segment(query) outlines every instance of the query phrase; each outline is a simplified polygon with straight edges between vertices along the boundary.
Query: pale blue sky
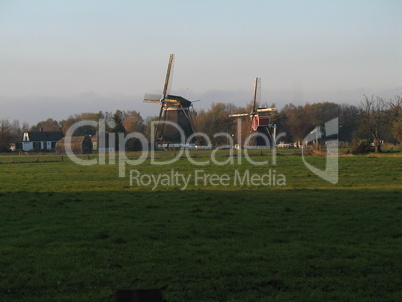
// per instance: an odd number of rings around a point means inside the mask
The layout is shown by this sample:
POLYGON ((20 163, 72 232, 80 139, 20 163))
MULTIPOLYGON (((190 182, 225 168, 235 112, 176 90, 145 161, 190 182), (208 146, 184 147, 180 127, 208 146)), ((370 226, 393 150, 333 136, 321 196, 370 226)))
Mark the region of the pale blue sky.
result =
POLYGON ((195 108, 208 108, 212 102, 233 102, 241 106, 251 100, 254 77, 262 77, 262 102, 276 103, 279 108, 288 103, 302 104, 306 102, 327 101, 357 104, 365 93, 388 97, 402 93, 402 0, 365 1, 191 1, 102 1, 0 0, 0 118, 18 119, 32 124, 50 117, 60 120, 71 114, 90 111, 138 110, 145 116, 157 114, 157 105, 142 103, 144 92, 161 93, 169 54, 176 53, 176 60, 171 93, 202 101, 195 104, 195 108))

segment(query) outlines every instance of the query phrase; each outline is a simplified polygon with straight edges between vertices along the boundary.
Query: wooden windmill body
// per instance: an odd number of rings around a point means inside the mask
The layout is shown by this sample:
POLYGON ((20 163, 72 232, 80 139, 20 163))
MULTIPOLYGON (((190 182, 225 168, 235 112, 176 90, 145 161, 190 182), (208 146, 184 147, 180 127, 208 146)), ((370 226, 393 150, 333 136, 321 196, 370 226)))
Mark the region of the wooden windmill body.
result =
POLYGON ((144 102, 151 103, 160 103, 160 110, 158 118, 158 123, 155 129, 155 139, 158 147, 166 146, 173 147, 190 147, 194 144, 185 144, 190 136, 195 132, 194 122, 193 118, 194 112, 192 102, 180 96, 170 94, 170 89, 172 77, 174 56, 172 53, 170 57, 164 86, 162 95, 146 94, 144 98, 144 102), (173 127, 172 123, 177 125, 173 127), (181 133, 179 129, 183 130, 181 133))
MULTIPOLYGON (((276 108, 265 108, 259 107, 260 100, 261 82, 261 78, 255 78, 254 91, 252 104, 252 108, 251 112, 239 113, 234 114, 230 114, 229 117, 240 119, 246 117, 250 117, 250 124, 249 135, 254 134, 252 139, 250 139, 248 143, 245 147, 255 147, 259 148, 270 147, 274 146, 275 142, 276 126, 274 123, 274 120, 276 112, 276 108)), ((239 141, 242 134, 238 132, 238 139, 239 141)), ((240 132, 241 130, 239 127, 238 130, 240 132)))

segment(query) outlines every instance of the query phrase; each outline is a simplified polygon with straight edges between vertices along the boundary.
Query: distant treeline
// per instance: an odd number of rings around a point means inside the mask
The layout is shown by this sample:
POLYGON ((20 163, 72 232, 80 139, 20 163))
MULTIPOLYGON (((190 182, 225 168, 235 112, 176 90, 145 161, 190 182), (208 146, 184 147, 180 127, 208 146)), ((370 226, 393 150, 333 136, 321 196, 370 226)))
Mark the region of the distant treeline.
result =
MULTIPOLYGON (((381 151, 381 142, 385 141, 391 143, 402 143, 402 97, 398 95, 388 100, 375 96, 369 97, 365 96, 358 106, 324 102, 297 106, 291 103, 286 105, 277 112, 274 122, 277 126, 277 133, 287 133, 281 140, 288 142, 300 141, 317 126, 322 126, 334 118, 338 118, 339 130, 339 141, 350 142, 365 139, 373 142, 377 153, 381 151)), ((62 131, 66 133, 70 126, 79 121, 88 120, 97 121, 101 119, 106 120, 106 132, 126 133, 137 132, 143 133, 149 140, 151 129, 151 122, 158 119, 155 117, 144 119, 138 111, 122 111, 118 110, 115 112, 81 113, 70 116, 64 120, 58 121, 51 118, 31 126, 26 123, 20 124, 18 120, 11 121, 4 119, 0 121, 0 153, 9 151, 10 143, 21 140, 23 131, 62 131)), ((229 117, 230 113, 245 112, 251 112, 251 104, 245 108, 237 107, 233 104, 215 103, 207 110, 202 109, 195 113, 194 120, 197 131, 204 133, 212 139, 214 134, 224 132, 235 137, 237 124, 235 120, 229 117)), ((91 126, 85 126, 75 130, 74 135, 96 135, 98 129, 91 126)), ((242 136, 248 136, 250 127, 250 119, 243 119, 242 124, 242 136)), ((221 137, 212 140, 214 145, 226 144, 227 140, 221 137)), ((140 148, 139 143, 132 142, 128 149, 136 150, 140 148)))

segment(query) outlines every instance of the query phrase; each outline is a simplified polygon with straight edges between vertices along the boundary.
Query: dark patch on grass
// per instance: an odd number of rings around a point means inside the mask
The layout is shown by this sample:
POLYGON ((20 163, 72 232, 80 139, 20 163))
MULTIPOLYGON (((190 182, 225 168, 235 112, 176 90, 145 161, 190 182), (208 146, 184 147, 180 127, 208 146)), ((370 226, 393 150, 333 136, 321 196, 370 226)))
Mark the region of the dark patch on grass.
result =
POLYGON ((279 291, 285 291, 289 288, 280 280, 276 280, 274 279, 275 280, 270 280, 267 282, 259 283, 258 285, 261 287, 265 287, 272 288, 279 291))
POLYGON ((157 205, 156 205, 148 205, 144 208, 151 209, 157 209, 161 207, 157 205))
POLYGON ((273 238, 272 243, 282 243, 286 244, 290 242, 289 240, 277 238, 275 239, 274 240, 273 238))
POLYGON ((114 239, 113 242, 113 243, 118 244, 126 244, 127 242, 124 238, 120 237, 118 237, 114 239))
POLYGON ((111 236, 105 231, 102 232, 98 233, 100 234, 97 234, 95 238, 98 239, 103 239, 101 240, 106 239, 107 239, 111 236))
POLYGON ((121 269, 122 267, 123 266, 118 263, 109 263, 105 266, 108 268, 113 269, 121 269))

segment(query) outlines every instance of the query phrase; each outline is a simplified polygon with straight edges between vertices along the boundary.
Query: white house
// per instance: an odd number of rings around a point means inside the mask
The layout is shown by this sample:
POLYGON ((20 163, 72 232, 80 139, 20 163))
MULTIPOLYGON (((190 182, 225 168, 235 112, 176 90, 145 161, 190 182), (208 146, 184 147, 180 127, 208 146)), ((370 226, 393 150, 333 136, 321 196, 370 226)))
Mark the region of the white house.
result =
POLYGON ((24 151, 35 150, 54 150, 57 142, 64 137, 63 131, 31 131, 23 133, 22 141, 17 143, 17 148, 24 151))

